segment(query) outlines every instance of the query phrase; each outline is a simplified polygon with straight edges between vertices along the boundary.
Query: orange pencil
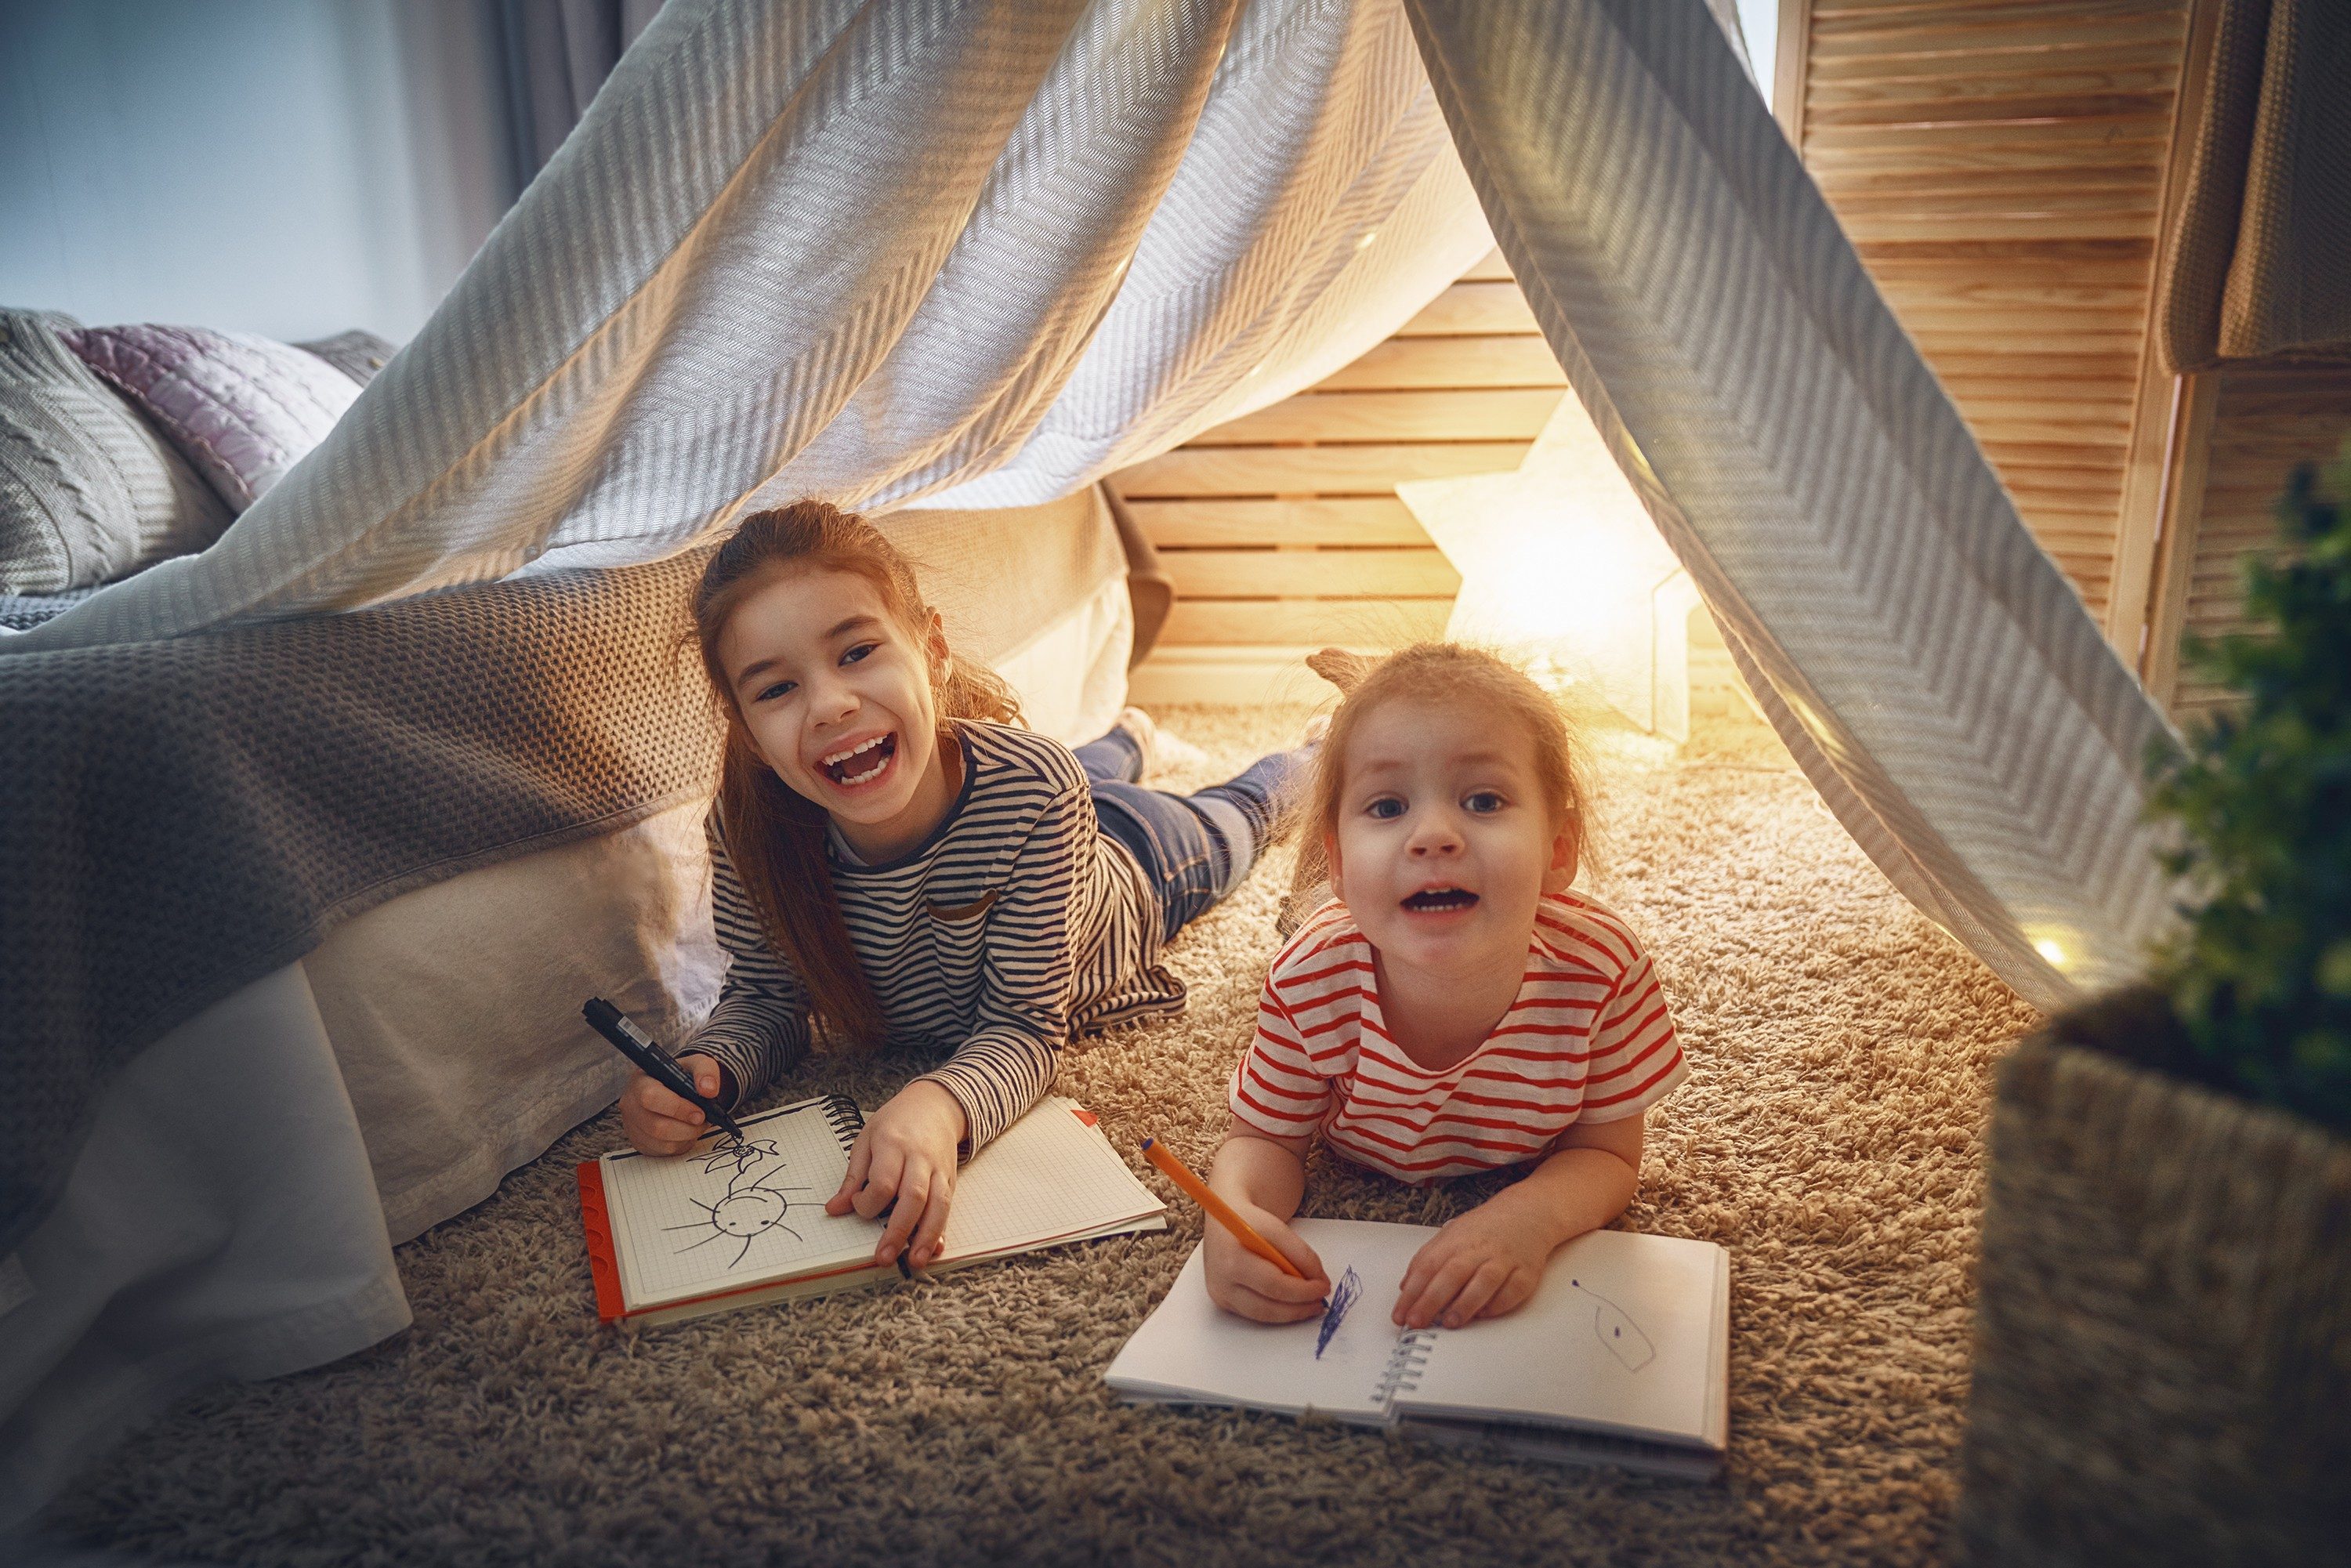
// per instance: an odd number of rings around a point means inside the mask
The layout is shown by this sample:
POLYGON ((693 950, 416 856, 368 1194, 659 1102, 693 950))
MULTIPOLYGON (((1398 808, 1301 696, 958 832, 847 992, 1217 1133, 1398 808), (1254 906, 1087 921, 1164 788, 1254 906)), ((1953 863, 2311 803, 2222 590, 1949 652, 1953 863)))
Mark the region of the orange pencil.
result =
POLYGON ((1273 1263, 1293 1278, 1302 1280, 1306 1278, 1294 1264, 1254 1229, 1228 1204, 1195 1174, 1175 1154, 1146 1136, 1140 1145, 1144 1155, 1216 1220, 1227 1228, 1247 1249, 1273 1263))

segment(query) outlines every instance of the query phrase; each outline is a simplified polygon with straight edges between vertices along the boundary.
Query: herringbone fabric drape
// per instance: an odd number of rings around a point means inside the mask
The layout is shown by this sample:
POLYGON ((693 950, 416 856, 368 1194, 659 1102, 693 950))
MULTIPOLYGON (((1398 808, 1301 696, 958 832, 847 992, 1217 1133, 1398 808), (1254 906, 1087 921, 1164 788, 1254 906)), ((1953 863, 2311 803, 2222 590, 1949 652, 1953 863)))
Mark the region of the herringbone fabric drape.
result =
POLYGON ((2169 906, 2142 812, 2141 758, 2169 731, 2055 567, 2030 537, 1977 444, 1893 315, 1702 5, 1639 0, 1406 0, 1445 110, 1498 239, 1570 380, 1708 604, 1773 725, 1838 817, 1896 884, 2034 1004, 2050 1009, 2138 971, 2169 906))
POLYGON ((1045 500, 1321 378, 1390 331, 1483 249, 1482 206, 1571 380, 1712 607, 1761 703, 1833 808, 1898 886, 2041 1006, 2136 972, 2168 905, 2140 811, 2139 759, 2166 727, 2024 528, 1966 428, 1889 312, 1701 0, 670 0, 422 334, 379 376, 333 435, 203 555, 143 572, 0 647, 35 648, 163 636, 242 616, 350 607, 552 562, 597 565, 665 557, 754 506, 810 493, 868 507, 923 498, 974 507, 1045 500))

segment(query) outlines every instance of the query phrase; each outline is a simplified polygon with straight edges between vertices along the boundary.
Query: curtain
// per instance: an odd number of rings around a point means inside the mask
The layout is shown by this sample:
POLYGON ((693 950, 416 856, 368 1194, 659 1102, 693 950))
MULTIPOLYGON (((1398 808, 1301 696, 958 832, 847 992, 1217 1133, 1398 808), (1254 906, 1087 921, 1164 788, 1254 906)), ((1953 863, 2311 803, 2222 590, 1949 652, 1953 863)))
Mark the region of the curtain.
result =
POLYGON ((2351 347, 2351 6, 2341 0, 2212 0, 2212 47, 2200 81, 2183 85, 2183 103, 2196 116, 2186 186, 2164 235, 2157 295, 2158 340, 2166 369, 2179 373, 2291 350, 2351 347))
POLYGON ((2049 1009, 2139 972, 2170 904, 2143 812, 2141 759, 2170 732, 2053 564, 2030 537, 1970 434, 1895 319, 1717 26, 1695 0, 1406 0, 1439 96, 1495 235, 1575 391, 1706 600, 1758 701, 1834 811, 1896 885, 2033 1004, 2049 1009))
POLYGON ((509 115, 518 190, 533 179, 581 118, 601 83, 660 7, 661 0, 500 0, 498 21, 506 58, 509 115))

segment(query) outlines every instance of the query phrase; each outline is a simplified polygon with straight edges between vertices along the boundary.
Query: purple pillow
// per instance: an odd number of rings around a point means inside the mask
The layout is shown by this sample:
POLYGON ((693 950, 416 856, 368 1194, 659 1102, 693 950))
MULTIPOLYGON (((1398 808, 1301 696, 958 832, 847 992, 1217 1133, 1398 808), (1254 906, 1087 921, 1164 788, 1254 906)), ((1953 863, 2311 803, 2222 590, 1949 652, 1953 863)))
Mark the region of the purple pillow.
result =
POLYGON ((95 372, 131 398, 236 513, 246 509, 320 441, 360 392, 354 381, 316 355, 257 335, 198 328, 142 324, 69 330, 61 335, 95 372))

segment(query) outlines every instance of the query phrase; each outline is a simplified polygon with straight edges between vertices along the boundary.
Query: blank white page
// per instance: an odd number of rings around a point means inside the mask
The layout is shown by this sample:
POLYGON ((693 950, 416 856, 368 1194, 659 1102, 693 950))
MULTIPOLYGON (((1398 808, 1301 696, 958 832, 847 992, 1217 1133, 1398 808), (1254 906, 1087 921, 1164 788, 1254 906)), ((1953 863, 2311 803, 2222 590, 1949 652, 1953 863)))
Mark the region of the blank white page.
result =
POLYGON ((821 1205, 838 1187, 847 1167, 847 1155, 820 1098, 740 1120, 747 1143, 739 1151, 724 1132, 713 1132, 681 1156, 654 1157, 626 1151, 604 1155, 601 1163, 616 1255, 627 1302, 633 1310, 870 1259, 883 1227, 879 1221, 826 1215, 821 1205))
POLYGON ((1579 1238, 1554 1254, 1534 1298, 1510 1315, 1439 1333, 1416 1385, 1395 1399, 1399 1414, 1574 1424, 1638 1437, 1700 1443, 1711 1441, 1715 1340, 1728 1330, 1717 1318, 1719 1269, 1727 1281, 1727 1253, 1713 1243, 1620 1231, 1596 1231, 1579 1238))
POLYGON ((1140 1182, 1074 1100, 1050 1094, 968 1161, 958 1178, 944 1237, 943 1265, 1074 1238, 1165 1211, 1163 1204, 1140 1182))
POLYGON ((1113 1360, 1104 1375, 1113 1389, 1138 1398, 1228 1405, 1300 1415, 1313 1411, 1357 1421, 1384 1422, 1388 1406, 1382 1384, 1404 1332, 1389 1320, 1410 1258, 1436 1233, 1428 1227, 1311 1218, 1294 1222, 1336 1285, 1354 1274, 1354 1297, 1326 1343, 1322 1343, 1322 1319, 1279 1326, 1250 1322, 1217 1309, 1207 1293, 1203 1250, 1196 1248, 1160 1304, 1113 1360))

